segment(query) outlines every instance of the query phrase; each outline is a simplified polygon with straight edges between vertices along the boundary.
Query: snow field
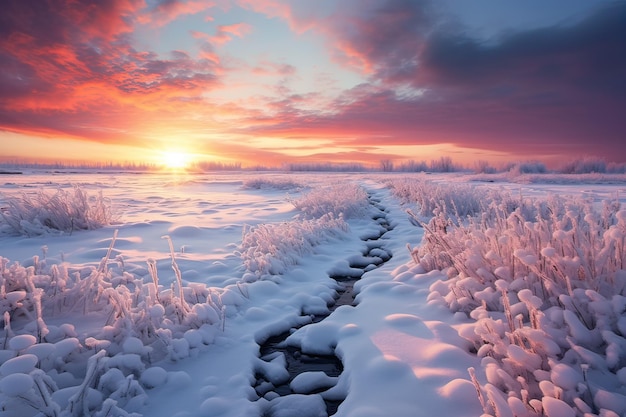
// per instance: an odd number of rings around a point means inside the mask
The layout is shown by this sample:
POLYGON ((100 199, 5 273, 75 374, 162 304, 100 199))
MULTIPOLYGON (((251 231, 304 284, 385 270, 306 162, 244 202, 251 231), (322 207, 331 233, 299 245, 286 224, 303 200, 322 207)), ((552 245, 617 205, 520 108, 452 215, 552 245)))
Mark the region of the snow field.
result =
MULTIPOLYGON (((244 228, 240 250, 235 253, 241 257, 243 274, 238 283, 222 288, 212 288, 200 283, 183 283, 171 236, 163 236, 169 244, 171 265, 175 278, 168 288, 161 285, 156 261, 150 257, 146 262, 150 281, 140 278, 125 270, 124 262, 115 262, 111 260, 117 236, 115 232, 105 256, 97 266, 77 268, 66 264, 48 266, 45 260, 34 257, 32 266, 25 267, 1 257, 2 275, 1 293, 4 310, 4 349, 1 355, 7 360, 3 380, 5 408, 9 415, 27 415, 38 410, 46 415, 75 415, 79 411, 96 415, 133 413, 144 406, 147 398, 145 391, 165 383, 169 378, 168 373, 154 364, 164 360, 174 362, 193 356, 213 342, 217 334, 224 329, 226 315, 236 313, 239 304, 255 293, 247 289, 248 281, 276 278, 323 241, 346 234, 347 225, 341 218, 352 210, 356 203, 345 198, 345 209, 338 203, 332 207, 337 211, 317 218, 288 221, 276 224, 265 224, 244 228), (72 323, 47 325, 79 313, 98 324, 86 334, 78 335, 72 323), (15 364, 25 363, 26 358, 37 359, 37 370, 34 363, 21 368, 15 364), (39 353, 40 357, 29 354, 30 348, 39 353), (33 346, 22 348, 25 339, 33 346)), ((303 297, 299 293, 298 308, 313 313, 327 310, 327 305, 332 299, 332 289, 328 289, 328 297, 303 297)), ((247 315, 252 321, 259 320, 253 313, 251 308, 247 315)), ((363 194, 354 194, 356 198, 362 198, 363 194)))
MULTIPOLYGON (((617 202, 596 203, 564 198, 521 198, 496 188, 455 182, 449 189, 443 176, 431 185, 404 183, 403 208, 382 182, 389 176, 333 176, 331 188, 323 175, 276 176, 248 185, 236 174, 208 181, 201 177, 171 181, 158 196, 153 185, 142 185, 153 178, 120 177, 107 194, 117 207, 124 207, 117 237, 112 227, 62 235, 45 228, 41 237, 21 238, 2 228, 0 250, 15 260, 2 258, 0 297, 4 323, 0 336, 0 416, 225 416, 327 416, 322 396, 344 399, 335 416, 430 416, 434 414, 461 416, 623 416, 626 396, 624 303, 624 211, 617 202), (335 378, 312 372, 294 378, 291 395, 260 400, 252 385, 260 367, 280 379, 285 372, 279 357, 270 368, 259 360, 259 345, 270 336, 295 328, 287 342, 307 352, 334 353, 343 362, 344 372, 335 378), (310 324, 312 314, 323 314, 336 296, 337 283, 328 275, 349 275, 365 253, 394 256, 381 267, 365 272, 355 286, 357 305, 340 307, 320 323, 310 324), (386 234, 379 254, 360 239, 379 235, 381 227, 369 218, 367 193, 378 199, 394 229, 386 234), (69 247, 67 259, 80 259, 75 264, 55 255, 63 244, 69 247), (212 186, 227 198, 206 192, 212 186), (420 214, 407 216, 406 207, 420 214), (421 213, 421 201, 430 208, 421 213)), ((588 196, 596 188, 584 187, 588 196)))

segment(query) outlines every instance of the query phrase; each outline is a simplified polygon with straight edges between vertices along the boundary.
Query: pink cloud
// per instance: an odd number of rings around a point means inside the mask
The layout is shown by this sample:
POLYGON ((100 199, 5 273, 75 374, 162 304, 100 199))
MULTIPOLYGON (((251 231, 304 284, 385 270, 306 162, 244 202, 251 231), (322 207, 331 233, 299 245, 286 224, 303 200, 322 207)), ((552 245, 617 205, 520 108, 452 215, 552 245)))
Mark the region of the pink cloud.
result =
MULTIPOLYGON (((158 26, 163 26, 175 20, 181 16, 188 15, 192 15, 204 12, 219 5, 216 1, 204 0, 190 0, 186 1, 176 0, 160 0, 155 6, 144 10, 142 14, 138 16, 139 23, 146 24, 152 24, 158 26)), ((210 19, 209 15, 206 19, 210 19)))
POLYGON ((46 2, 39 3, 12 1, 0 19, 0 129, 46 135, 61 134, 98 141, 135 141, 139 126, 149 126, 148 120, 156 115, 159 120, 166 118, 174 105, 179 112, 190 106, 196 106, 201 95, 219 83, 218 76, 220 69, 215 62, 205 59, 192 59, 185 51, 173 51, 168 58, 162 58, 149 51, 137 51, 129 44, 128 36, 133 18, 143 7, 143 2, 118 0, 107 2, 83 1, 59 1, 52 7, 46 2))
POLYGON ((277 0, 237 0, 237 2, 241 7, 261 13, 262 13, 270 17, 276 17, 289 18, 291 8, 289 3, 283 1, 277 0))
POLYGON ((238 24, 226 25, 219 25, 214 36, 207 33, 194 30, 190 31, 192 37, 200 41, 200 47, 199 58, 208 60, 216 64, 220 64, 221 60, 215 48, 216 46, 220 46, 232 40, 233 36, 242 37, 251 32, 252 26, 246 23, 236 23, 238 24))
POLYGON ((235 23, 237 24, 225 25, 221 25, 217 28, 219 33, 226 33, 231 35, 236 36, 241 38, 248 34, 252 31, 252 25, 245 23, 235 23))
POLYGON ((197 31, 190 31, 190 32, 194 38, 210 43, 213 45, 222 45, 230 41, 235 37, 241 38, 248 34, 252 31, 252 26, 246 23, 237 23, 230 25, 219 25, 214 35, 210 35, 206 33, 197 31))
MULTIPOLYGON (((408 101, 399 99, 393 90, 360 87, 336 101, 330 115, 307 115, 297 111, 298 103, 274 103, 276 115, 272 118, 267 115, 255 120, 246 131, 259 135, 292 138, 296 141, 304 141, 308 138, 328 138, 338 146, 356 149, 362 146, 385 148, 393 146, 429 145, 441 143, 450 143, 462 147, 509 153, 513 155, 575 157, 585 154, 599 155, 616 162, 626 161, 626 150, 619 145, 625 122, 619 115, 621 106, 608 107, 601 101, 594 106, 589 103, 572 102, 566 105, 519 107, 518 98, 494 101, 488 94, 481 97, 475 95, 453 96, 443 99, 436 93, 427 93, 419 99, 408 101)), ((536 99, 531 94, 529 103, 536 99)))

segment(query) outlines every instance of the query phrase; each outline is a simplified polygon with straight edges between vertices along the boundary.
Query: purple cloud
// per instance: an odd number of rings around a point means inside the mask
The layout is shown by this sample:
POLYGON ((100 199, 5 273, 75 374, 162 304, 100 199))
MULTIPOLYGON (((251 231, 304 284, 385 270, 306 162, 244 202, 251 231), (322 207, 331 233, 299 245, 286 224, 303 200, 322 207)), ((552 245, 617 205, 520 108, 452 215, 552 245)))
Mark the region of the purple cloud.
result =
POLYGON ((598 8, 592 15, 573 25, 559 25, 509 34, 486 42, 479 41, 466 31, 443 24, 427 1, 367 1, 361 7, 350 10, 342 8, 330 17, 291 9, 288 17, 294 26, 325 33, 337 56, 343 56, 342 63, 369 73, 369 84, 347 92, 335 102, 335 114, 301 119, 278 119, 274 127, 267 124, 261 129, 267 134, 273 127, 278 135, 291 133, 303 136, 327 135, 340 132, 363 136, 374 133, 388 136, 387 144, 427 144, 447 142, 461 146, 541 156, 562 154, 577 155, 589 153, 598 154, 612 160, 626 160, 626 149, 622 145, 626 122, 622 114, 626 104, 626 6, 624 2, 598 8))

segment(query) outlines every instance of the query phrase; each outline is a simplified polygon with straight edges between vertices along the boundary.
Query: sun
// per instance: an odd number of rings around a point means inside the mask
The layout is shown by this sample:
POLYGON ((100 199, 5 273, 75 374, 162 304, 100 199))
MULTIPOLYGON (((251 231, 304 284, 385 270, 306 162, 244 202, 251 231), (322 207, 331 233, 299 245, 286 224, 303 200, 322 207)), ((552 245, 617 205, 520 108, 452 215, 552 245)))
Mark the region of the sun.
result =
POLYGON ((161 162, 164 167, 171 170, 182 170, 186 168, 190 165, 192 158, 188 153, 177 151, 164 151, 161 155, 161 162))

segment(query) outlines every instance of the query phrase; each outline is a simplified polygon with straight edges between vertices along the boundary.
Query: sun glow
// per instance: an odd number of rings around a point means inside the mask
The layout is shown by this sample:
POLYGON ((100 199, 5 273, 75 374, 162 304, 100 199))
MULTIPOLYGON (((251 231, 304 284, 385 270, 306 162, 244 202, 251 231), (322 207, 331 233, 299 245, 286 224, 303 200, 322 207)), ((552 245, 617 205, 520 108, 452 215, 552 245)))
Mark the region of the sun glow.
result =
POLYGON ((187 153, 179 151, 165 151, 161 153, 161 164, 166 168, 172 170, 182 170, 188 167, 192 161, 191 155, 187 153))

